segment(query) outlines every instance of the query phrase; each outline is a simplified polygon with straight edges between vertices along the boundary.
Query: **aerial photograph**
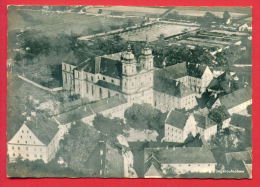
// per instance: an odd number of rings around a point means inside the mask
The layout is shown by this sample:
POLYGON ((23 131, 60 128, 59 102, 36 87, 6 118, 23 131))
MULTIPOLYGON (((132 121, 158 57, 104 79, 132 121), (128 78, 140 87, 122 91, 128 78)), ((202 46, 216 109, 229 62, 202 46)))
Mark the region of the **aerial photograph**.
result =
POLYGON ((201 7, 95 6, 82 5, 74 6, 23 6, 13 5, 8 7, 8 17, 7 102, 7 176, 11 178, 43 178, 47 177, 64 178, 215 178, 238 179, 252 177, 252 7, 201 7))

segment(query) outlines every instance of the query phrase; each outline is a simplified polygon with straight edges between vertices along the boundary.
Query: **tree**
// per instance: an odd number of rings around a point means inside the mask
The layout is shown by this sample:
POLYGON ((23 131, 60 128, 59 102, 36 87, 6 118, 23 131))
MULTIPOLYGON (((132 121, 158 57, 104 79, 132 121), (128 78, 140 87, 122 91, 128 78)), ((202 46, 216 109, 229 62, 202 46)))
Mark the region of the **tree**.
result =
POLYGON ((214 58, 210 53, 210 52, 202 47, 198 46, 196 46, 192 51, 192 57, 190 62, 199 64, 212 65, 212 62, 214 58))
POLYGON ((165 115, 159 111, 159 110, 152 107, 151 105, 147 104, 143 104, 141 105, 137 104, 133 104, 131 107, 126 110, 124 115, 126 119, 128 125, 133 128, 136 129, 142 130, 146 129, 157 130, 160 135, 161 130, 162 131, 164 124, 165 115))
POLYGON ((228 11, 224 11, 223 16, 223 22, 226 23, 227 23, 227 22, 231 17, 230 13, 228 11))
POLYGON ((105 117, 101 114, 97 114, 99 115, 96 115, 93 121, 93 123, 94 127, 104 135, 107 137, 110 137, 115 138, 117 135, 122 134, 123 134, 123 130, 125 127, 125 125, 122 119, 118 118, 114 118, 112 119, 105 117))
POLYGON ((66 168, 58 164, 56 160, 55 159, 49 162, 50 163, 45 163, 41 160, 30 161, 28 160, 23 160, 19 157, 18 157, 15 162, 12 163, 8 162, 7 166, 7 170, 8 176, 13 177, 69 177, 81 177, 83 173, 77 172, 69 168, 66 168))
POLYGON ((88 173, 89 171, 86 164, 90 155, 93 151, 100 139, 100 136, 98 132, 92 127, 85 124, 81 122, 78 122, 74 125, 73 125, 69 131, 69 133, 65 135, 63 140, 61 140, 60 145, 60 149, 58 155, 58 156, 62 157, 65 162, 68 166, 70 168, 77 172, 88 173))
POLYGON ((211 27, 212 23, 216 23, 215 24, 219 22, 219 18, 212 13, 210 12, 206 12, 204 16, 200 19, 201 26, 204 27, 208 28, 211 27))
POLYGON ((174 168, 170 167, 169 167, 165 169, 166 175, 166 176, 171 178, 177 175, 177 174, 174 168))

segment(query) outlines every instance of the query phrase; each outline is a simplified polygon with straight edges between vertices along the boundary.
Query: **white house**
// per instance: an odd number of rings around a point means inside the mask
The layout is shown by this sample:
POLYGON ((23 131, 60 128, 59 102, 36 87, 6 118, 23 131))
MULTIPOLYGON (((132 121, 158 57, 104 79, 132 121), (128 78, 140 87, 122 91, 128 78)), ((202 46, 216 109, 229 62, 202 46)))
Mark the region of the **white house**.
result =
POLYGON ((167 142, 177 142, 181 143, 185 141, 189 134, 191 134, 195 137, 197 133, 196 128, 196 122, 193 114, 188 114, 184 111, 178 110, 171 110, 168 114, 165 123, 165 134, 164 141, 167 142))
POLYGON ((147 178, 155 178, 154 174, 155 175, 159 175, 158 177, 166 176, 170 175, 166 172, 171 169, 175 174, 198 173, 215 173, 216 162, 214 157, 211 151, 205 148, 199 147, 179 147, 167 148, 163 148, 145 148, 144 153, 144 164, 145 162, 144 176, 147 178), (154 164, 149 164, 150 161, 154 164))
POLYGON ((238 113, 244 110, 250 105, 252 104, 252 91, 250 87, 244 87, 246 88, 242 88, 231 93, 223 96, 218 99, 220 100, 215 102, 219 102, 223 107, 224 105, 231 116, 234 113, 238 113))
POLYGON ((196 127, 197 133, 199 133, 206 141, 210 140, 212 136, 214 136, 217 132, 217 124, 213 121, 210 119, 209 119, 207 115, 198 114, 194 114, 194 116, 196 123, 196 127))
POLYGON ((44 161, 46 163, 53 159, 59 147, 59 142, 63 135, 63 131, 59 129, 58 124, 52 120, 51 120, 44 116, 38 116, 29 118, 24 123, 11 139, 8 142, 7 150, 10 161, 12 162, 19 157, 22 159, 27 159, 31 161, 39 159, 44 161))

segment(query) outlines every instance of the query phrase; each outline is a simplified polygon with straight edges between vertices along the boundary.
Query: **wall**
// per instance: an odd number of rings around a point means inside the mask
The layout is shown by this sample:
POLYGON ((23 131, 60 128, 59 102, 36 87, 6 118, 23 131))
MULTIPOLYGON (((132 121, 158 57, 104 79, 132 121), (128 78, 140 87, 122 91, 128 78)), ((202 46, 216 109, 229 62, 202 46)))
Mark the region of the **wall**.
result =
POLYGON ((165 173, 167 168, 173 168, 175 172, 179 173, 177 174, 192 173, 214 173, 215 171, 215 163, 180 163, 178 164, 162 164, 162 166, 161 166, 164 173, 165 173))

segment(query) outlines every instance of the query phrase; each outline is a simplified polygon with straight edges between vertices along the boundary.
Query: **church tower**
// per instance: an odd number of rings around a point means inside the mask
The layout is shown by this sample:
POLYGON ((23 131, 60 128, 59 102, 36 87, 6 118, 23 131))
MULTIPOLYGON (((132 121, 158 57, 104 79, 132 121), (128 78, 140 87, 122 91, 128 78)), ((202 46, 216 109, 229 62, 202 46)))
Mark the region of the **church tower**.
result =
POLYGON ((122 91, 126 94, 128 95, 133 93, 136 92, 135 85, 135 79, 137 72, 137 63, 134 55, 132 52, 130 44, 129 44, 126 52, 123 53, 121 58, 122 66, 122 91))
POLYGON ((127 50, 126 52, 122 54, 122 91, 124 95, 127 99, 130 104, 133 103, 140 103, 138 104, 147 103, 152 104, 153 102, 153 59, 152 50, 149 48, 147 42, 145 46, 142 50, 141 54, 137 62, 133 53, 132 53, 130 45, 129 45, 127 50))
POLYGON ((142 68, 142 69, 147 70, 152 70, 153 68, 153 58, 152 51, 149 47, 148 45, 148 41, 146 41, 145 47, 142 49, 141 54, 139 58, 139 62, 142 68))

